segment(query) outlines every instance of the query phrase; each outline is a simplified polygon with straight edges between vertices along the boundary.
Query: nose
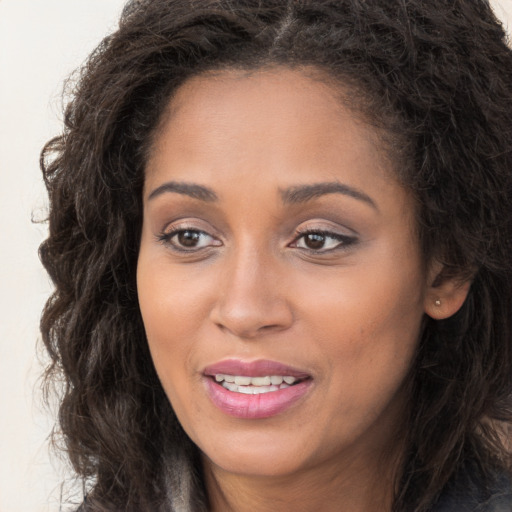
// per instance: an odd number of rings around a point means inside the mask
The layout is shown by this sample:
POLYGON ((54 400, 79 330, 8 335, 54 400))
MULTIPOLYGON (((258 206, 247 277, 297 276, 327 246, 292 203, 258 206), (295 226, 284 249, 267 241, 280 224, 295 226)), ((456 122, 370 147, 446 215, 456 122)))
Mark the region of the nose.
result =
POLYGON ((284 330, 291 326, 293 322, 293 311, 288 297, 285 277, 279 267, 279 262, 272 261, 272 257, 259 254, 255 251, 248 251, 226 262, 223 270, 219 275, 220 284, 216 296, 216 301, 211 311, 211 320, 222 329, 227 331, 239 338, 246 339, 253 339, 267 334, 284 330))

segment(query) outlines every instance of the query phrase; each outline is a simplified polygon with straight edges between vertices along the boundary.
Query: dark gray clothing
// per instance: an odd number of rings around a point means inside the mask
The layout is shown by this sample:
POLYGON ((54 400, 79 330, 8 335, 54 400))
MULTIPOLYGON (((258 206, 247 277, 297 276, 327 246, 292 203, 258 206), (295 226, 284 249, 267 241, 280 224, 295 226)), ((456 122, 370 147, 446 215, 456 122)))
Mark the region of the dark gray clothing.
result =
POLYGON ((489 482, 483 482, 478 479, 476 469, 473 465, 469 464, 467 468, 459 472, 456 476, 446 487, 439 500, 432 509, 432 512, 512 512, 512 483, 505 474, 497 473, 494 479, 489 482))
MULTIPOLYGON (((438 500, 431 508, 429 512, 512 512, 512 483, 506 475, 498 472, 491 481, 484 482, 477 477, 477 472, 474 464, 468 463, 448 484, 438 500)), ((86 500, 76 512, 87 512, 89 508, 86 500)))

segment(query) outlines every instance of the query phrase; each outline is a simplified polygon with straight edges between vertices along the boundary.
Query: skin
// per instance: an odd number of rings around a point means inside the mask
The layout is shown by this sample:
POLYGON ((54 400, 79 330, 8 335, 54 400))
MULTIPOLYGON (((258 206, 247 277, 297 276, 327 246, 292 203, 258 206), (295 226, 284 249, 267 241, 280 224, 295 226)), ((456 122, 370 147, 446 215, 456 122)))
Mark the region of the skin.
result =
POLYGON ((304 71, 283 68, 252 72, 224 71, 192 78, 178 90, 161 122, 147 166, 144 193, 144 216, 137 276, 140 306, 154 363, 163 386, 184 429, 203 453, 204 473, 212 510, 263 511, 349 510, 370 512, 390 510, 400 444, 396 442, 407 398, 405 383, 412 364, 425 313, 439 319, 450 315, 462 304, 466 290, 449 283, 432 286, 439 267, 425 266, 414 230, 414 199, 395 179, 391 162, 381 148, 376 134, 340 103, 337 91, 304 71), (229 416, 214 405, 206 392, 203 368, 228 357, 248 361, 271 359, 306 371, 313 379, 307 394, 283 413, 264 419, 242 419, 229 416), (286 202, 286 189, 319 183, 344 184, 352 193, 329 192, 298 203, 286 202), (192 197, 194 189, 161 187, 169 182, 205 186, 217 197, 192 197), (196 236, 196 246, 183 248, 184 229, 196 236), (317 232, 316 246, 302 231, 317 232), (322 231, 345 237, 340 241, 322 231))

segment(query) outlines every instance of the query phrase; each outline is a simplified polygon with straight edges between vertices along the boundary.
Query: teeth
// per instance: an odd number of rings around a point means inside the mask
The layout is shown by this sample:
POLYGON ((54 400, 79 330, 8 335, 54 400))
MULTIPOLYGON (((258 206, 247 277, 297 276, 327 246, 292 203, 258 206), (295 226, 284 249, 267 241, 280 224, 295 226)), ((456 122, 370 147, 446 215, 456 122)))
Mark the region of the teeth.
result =
POLYGON ((271 392, 286 388, 298 381, 298 379, 292 376, 277 376, 279 375, 254 377, 244 376, 236 376, 225 374, 215 374, 215 381, 222 384, 221 385, 230 391, 248 394, 258 394, 271 392))
POLYGON ((262 394, 277 391, 289 387, 289 385, 283 383, 279 386, 275 385, 263 386, 245 386, 243 385, 239 386, 234 383, 230 383, 225 381, 222 382, 222 386, 230 391, 245 394, 262 394))
POLYGON ((251 384, 251 377, 239 376, 235 376, 234 379, 234 383, 238 386, 247 386, 251 384))
POLYGON ((238 391, 238 387, 236 384, 227 382, 225 382, 221 385, 230 391, 234 391, 232 392, 238 391))
POLYGON ((268 377, 255 377, 250 379, 252 385, 255 386, 269 386, 271 383, 271 377, 266 376, 268 377))

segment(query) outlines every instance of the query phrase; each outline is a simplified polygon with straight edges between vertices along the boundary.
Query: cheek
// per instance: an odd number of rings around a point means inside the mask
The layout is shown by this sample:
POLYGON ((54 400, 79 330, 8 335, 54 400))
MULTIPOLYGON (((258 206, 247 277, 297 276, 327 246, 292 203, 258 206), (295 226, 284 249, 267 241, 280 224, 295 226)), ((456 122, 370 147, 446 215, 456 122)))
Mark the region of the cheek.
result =
POLYGON ((139 279, 139 301, 149 348, 155 369, 164 390, 174 410, 178 416, 188 417, 182 414, 182 410, 187 410, 192 414, 199 414, 193 412, 197 407, 193 401, 187 400, 187 393, 183 394, 192 373, 191 351, 194 345, 192 326, 194 322, 189 317, 192 310, 182 307, 183 301, 178 300, 178 294, 170 292, 170 288, 159 280, 147 279, 139 279))
POLYGON ((305 329, 309 330, 307 338, 318 341, 318 351, 329 355, 332 379, 345 388, 345 393, 350 389, 355 396, 367 395, 370 401, 372 395, 396 387, 406 375, 412 363, 419 338, 423 315, 423 285, 422 272, 409 262, 397 260, 397 265, 393 264, 394 258, 389 258, 387 267, 382 257, 379 265, 366 266, 360 271, 355 268, 340 273, 337 278, 324 281, 312 280, 308 284, 309 294, 303 294, 301 308, 305 329))
POLYGON ((387 269, 382 265, 374 270, 366 268, 341 271, 338 276, 328 276, 324 279, 313 278, 306 282, 304 276, 294 293, 298 301, 302 315, 314 323, 319 331, 328 331, 332 334, 343 333, 351 340, 369 337, 374 339, 377 332, 394 334, 411 332, 416 329, 423 315, 423 298, 421 276, 417 273, 393 272, 391 267, 387 269), (308 290, 308 293, 301 292, 300 288, 308 290))
POLYGON ((151 251, 144 251, 144 246, 139 256, 137 272, 137 282, 139 305, 143 320, 150 351, 158 374, 163 383, 171 375, 181 372, 186 366, 186 356, 189 345, 184 340, 190 339, 187 335, 187 331, 194 322, 194 313, 196 309, 191 302, 197 294, 191 291, 192 287, 188 286, 186 272, 174 275, 169 272, 169 266, 167 261, 152 257, 151 251))
MULTIPOLYGON (((326 363, 318 380, 318 386, 325 390, 323 403, 313 412, 320 429, 324 426, 321 437, 331 442, 330 447, 337 447, 341 438, 346 442, 354 441, 373 425, 380 425, 377 429, 382 435, 396 427, 396 418, 400 417, 405 398, 400 392, 413 363, 420 331, 422 312, 417 302, 413 307, 404 300, 392 301, 368 280, 368 287, 363 290, 356 288, 347 296, 339 292, 338 300, 312 301, 310 311, 315 320, 315 327, 307 337, 316 340, 316 348, 307 348, 313 360, 320 360, 326 363), (408 310, 406 314, 403 309, 406 303, 408 310)), ((394 283, 390 281, 388 289, 399 292, 394 283)))
POLYGON ((137 283, 139 303, 145 326, 147 335, 156 342, 165 342, 170 338, 178 338, 190 331, 198 330, 203 320, 208 314, 208 304, 212 301, 208 294, 212 286, 208 281, 213 277, 212 273, 208 273, 194 265, 181 265, 171 264, 168 259, 160 254, 152 255, 157 251, 145 250, 143 246, 139 258, 137 276, 137 283))
POLYGON ((201 413, 199 404, 190 399, 191 389, 202 389, 201 376, 198 372, 198 355, 204 351, 204 341, 212 337, 208 329, 208 321, 213 299, 211 291, 218 288, 212 282, 217 274, 195 265, 173 265, 165 255, 155 253, 153 248, 149 249, 143 245, 139 257, 137 275, 138 298, 152 360, 161 383, 175 411, 183 425, 190 432, 194 431, 189 424, 188 418, 201 413))

